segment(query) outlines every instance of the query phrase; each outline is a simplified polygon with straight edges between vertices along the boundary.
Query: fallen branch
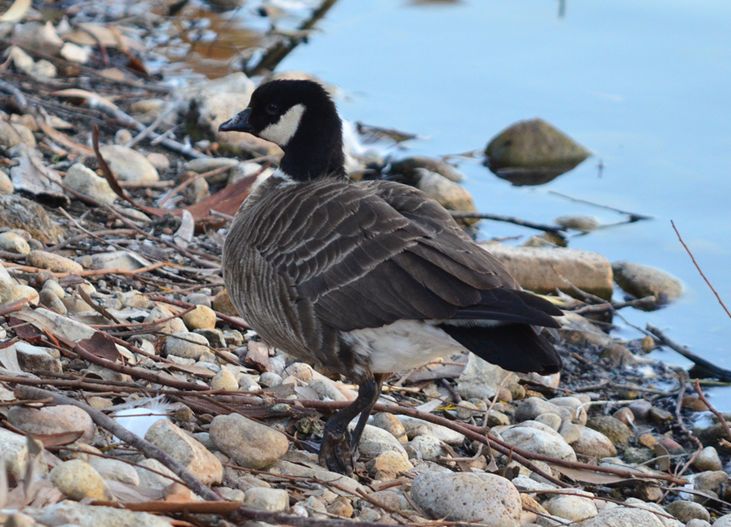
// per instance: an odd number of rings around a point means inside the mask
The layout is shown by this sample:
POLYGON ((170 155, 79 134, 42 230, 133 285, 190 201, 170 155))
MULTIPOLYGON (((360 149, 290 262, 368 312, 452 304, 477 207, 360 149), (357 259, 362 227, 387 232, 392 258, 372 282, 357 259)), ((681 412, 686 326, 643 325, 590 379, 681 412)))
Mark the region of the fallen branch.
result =
POLYGON ((644 215, 601 204, 595 202, 580 198, 573 197, 563 193, 553 190, 549 190, 550 193, 576 203, 581 203, 602 209, 607 210, 628 216, 631 223, 632 222, 653 219, 652 216, 644 215))
POLYGON ((657 327, 647 324, 646 327, 647 331, 661 343, 664 344, 691 361, 706 374, 719 380, 726 382, 731 382, 731 371, 720 367, 701 357, 692 352, 686 347, 672 340, 657 327))
POLYGON ((698 263, 690 249, 685 242, 682 237, 673 220, 671 220, 672 227, 681 244, 690 257, 694 265, 703 279, 714 294, 718 302, 731 319, 731 312, 722 299, 720 295, 707 277, 698 263))
POLYGON ((16 397, 24 399, 52 399, 56 404, 72 405, 84 410, 98 426, 106 430, 122 441, 142 452, 146 457, 158 460, 169 469, 187 485, 189 489, 206 500, 213 501, 218 501, 222 499, 217 493, 202 483, 182 465, 176 461, 165 452, 156 446, 129 431, 114 420, 101 412, 82 402, 49 390, 27 386, 17 386, 15 389, 16 397))

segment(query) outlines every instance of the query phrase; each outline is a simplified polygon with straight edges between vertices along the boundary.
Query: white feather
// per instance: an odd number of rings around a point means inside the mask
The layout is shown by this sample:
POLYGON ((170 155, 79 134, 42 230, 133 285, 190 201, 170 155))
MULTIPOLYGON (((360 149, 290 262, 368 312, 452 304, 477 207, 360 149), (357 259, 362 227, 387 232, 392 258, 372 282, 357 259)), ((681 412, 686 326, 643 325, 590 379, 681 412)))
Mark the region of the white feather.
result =
POLYGON ((165 418, 171 411, 170 404, 159 397, 154 397, 128 403, 114 407, 112 416, 119 424, 132 433, 140 437, 144 437, 150 427, 160 420, 165 418))
POLYGON ((352 347, 353 351, 367 358, 370 363, 371 371, 375 373, 387 373, 407 370, 421 366, 441 357, 467 350, 441 329, 423 321, 403 320, 382 327, 355 330, 340 334, 344 341, 352 347))

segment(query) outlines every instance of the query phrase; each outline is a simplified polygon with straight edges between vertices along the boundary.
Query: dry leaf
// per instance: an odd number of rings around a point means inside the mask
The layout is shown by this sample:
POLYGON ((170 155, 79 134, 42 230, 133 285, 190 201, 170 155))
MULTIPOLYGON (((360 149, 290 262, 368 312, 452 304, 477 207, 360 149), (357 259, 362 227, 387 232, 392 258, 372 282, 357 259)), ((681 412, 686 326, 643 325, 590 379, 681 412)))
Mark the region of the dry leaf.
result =
POLYGON ((195 221, 191 213, 187 210, 182 210, 181 223, 174 235, 174 242, 178 247, 187 248, 193 238, 195 229, 195 221))
POLYGON ((97 331, 91 338, 80 341, 77 345, 89 353, 96 356, 115 363, 120 357, 120 353, 117 349, 116 345, 110 337, 104 333, 97 331))
POLYGON ((45 448, 65 446, 74 442, 80 438, 84 433, 83 429, 71 431, 48 434, 32 434, 32 438, 42 443, 45 448))
POLYGON ((31 0, 15 0, 8 10, 0 16, 0 22, 8 22, 13 23, 22 20, 25 15, 31 6, 31 0))
MULTIPOLYGON (((610 474, 583 469, 570 468, 551 464, 551 468, 576 481, 593 484, 600 485, 612 484, 631 480, 631 478, 622 477, 610 474)), ((646 476, 648 475, 643 473, 642 475, 646 476)))
POLYGON ((16 373, 23 372, 19 365, 16 349, 14 345, 0 349, 0 364, 6 369, 11 372, 16 373))
POLYGON ((15 189, 32 194, 40 198, 67 204, 68 200, 61 186, 61 178, 58 172, 45 166, 38 152, 27 147, 23 147, 19 149, 18 164, 11 169, 11 176, 15 189))

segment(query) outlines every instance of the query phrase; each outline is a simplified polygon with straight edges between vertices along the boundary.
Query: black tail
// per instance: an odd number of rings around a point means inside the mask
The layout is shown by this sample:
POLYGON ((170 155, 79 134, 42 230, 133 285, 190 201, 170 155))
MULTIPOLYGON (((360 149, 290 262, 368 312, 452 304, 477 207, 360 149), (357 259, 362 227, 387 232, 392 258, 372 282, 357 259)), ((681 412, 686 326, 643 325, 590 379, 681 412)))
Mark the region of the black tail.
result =
POLYGON ((522 372, 536 372, 543 375, 555 373, 561 369, 561 359, 554 347, 543 334, 539 334, 532 326, 524 324, 506 324, 490 327, 451 325, 446 323, 438 326, 473 353, 487 361, 511 371, 522 372))

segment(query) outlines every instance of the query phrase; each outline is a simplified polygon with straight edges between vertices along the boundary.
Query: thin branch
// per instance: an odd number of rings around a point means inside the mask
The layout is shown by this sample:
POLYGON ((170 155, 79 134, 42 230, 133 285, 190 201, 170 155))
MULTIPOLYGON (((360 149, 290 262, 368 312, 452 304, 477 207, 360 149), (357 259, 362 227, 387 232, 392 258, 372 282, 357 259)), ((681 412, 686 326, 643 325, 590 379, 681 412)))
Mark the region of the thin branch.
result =
POLYGON ((560 226, 537 223, 511 216, 507 216, 494 214, 474 212, 454 211, 449 211, 454 219, 483 219, 509 223, 524 227, 560 235, 567 229, 560 226))
POLYGON ((669 347, 678 353, 691 361, 698 367, 703 370, 706 374, 725 382, 731 382, 731 371, 720 367, 701 357, 692 352, 686 347, 674 341, 666 335, 657 327, 647 324, 646 328, 649 333, 661 343, 669 347))
POLYGON ((683 239, 673 220, 671 220, 672 227, 675 232, 678 239, 685 250, 690 257, 694 265, 703 279, 714 294, 718 302, 731 319, 731 312, 724 302, 719 294, 705 274, 688 246, 683 239))
POLYGON ((652 216, 636 213, 605 205, 590 201, 585 199, 574 197, 554 190, 550 190, 549 193, 550 193, 576 203, 581 203, 606 210, 629 216, 630 222, 653 219, 652 216))

